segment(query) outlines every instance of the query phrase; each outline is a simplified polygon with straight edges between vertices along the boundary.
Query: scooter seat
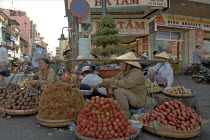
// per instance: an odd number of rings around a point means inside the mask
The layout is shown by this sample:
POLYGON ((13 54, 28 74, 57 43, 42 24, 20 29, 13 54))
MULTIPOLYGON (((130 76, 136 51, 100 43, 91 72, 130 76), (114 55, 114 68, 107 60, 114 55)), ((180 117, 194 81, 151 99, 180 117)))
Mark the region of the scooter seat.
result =
POLYGON ((210 60, 203 60, 202 63, 203 65, 208 66, 210 65, 210 60))

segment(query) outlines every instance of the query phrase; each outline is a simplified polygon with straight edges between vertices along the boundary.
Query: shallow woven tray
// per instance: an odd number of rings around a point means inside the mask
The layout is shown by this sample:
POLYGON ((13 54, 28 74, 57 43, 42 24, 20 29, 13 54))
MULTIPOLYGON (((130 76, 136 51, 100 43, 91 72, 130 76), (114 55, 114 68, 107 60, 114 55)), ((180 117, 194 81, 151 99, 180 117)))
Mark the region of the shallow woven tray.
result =
POLYGON ((147 91, 147 93, 152 94, 162 93, 162 90, 158 90, 154 91, 147 91))
POLYGON ((167 127, 163 125, 159 130, 155 130, 153 127, 144 125, 143 128, 145 130, 153 134, 166 137, 175 138, 191 138, 199 135, 201 131, 200 128, 198 129, 185 131, 177 130, 170 129, 167 127))
POLYGON ((38 112, 38 109, 34 109, 24 110, 17 110, 5 109, 1 107, 0 108, 1 111, 6 113, 10 115, 28 115, 33 114, 38 112))
MULTIPOLYGON (((197 128, 193 130, 184 131, 180 130, 176 130, 170 129, 167 127, 163 125, 158 129, 159 130, 153 128, 153 126, 149 126, 145 125, 144 124, 143 129, 153 134, 165 137, 176 138, 191 138, 197 136, 201 133, 202 127, 200 126, 197 128)), ((142 113, 145 115, 148 113, 142 113)), ((136 116, 135 119, 137 119, 136 116)))
POLYGON ((73 121, 69 119, 63 120, 52 120, 42 119, 38 117, 38 114, 36 117, 38 123, 41 125, 48 127, 66 127, 70 125, 73 121))
POLYGON ((173 97, 181 97, 179 98, 191 97, 195 95, 191 92, 191 94, 177 94, 169 93, 165 91, 162 91, 165 95, 173 97))
MULTIPOLYGON (((137 133, 128 137, 121 138, 117 139, 108 139, 111 140, 135 140, 139 135, 140 130, 137 129, 137 133)), ((78 134, 76 130, 75 133, 79 140, 100 140, 98 139, 94 139, 85 137, 78 134)), ((104 139, 99 139, 102 140, 104 139)))

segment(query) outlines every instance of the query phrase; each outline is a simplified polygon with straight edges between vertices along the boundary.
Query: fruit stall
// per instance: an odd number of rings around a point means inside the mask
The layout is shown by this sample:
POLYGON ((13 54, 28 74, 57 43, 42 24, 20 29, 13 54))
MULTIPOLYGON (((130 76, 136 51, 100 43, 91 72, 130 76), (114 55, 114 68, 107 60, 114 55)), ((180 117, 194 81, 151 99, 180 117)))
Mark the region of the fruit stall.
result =
MULTIPOLYGON (((191 138, 201 134, 203 127, 209 123, 198 115, 200 114, 191 106, 187 102, 194 97, 194 92, 190 89, 180 86, 173 87, 166 89, 159 87, 156 83, 152 83, 150 80, 146 80, 147 91, 148 91, 147 97, 162 99, 164 97, 162 101, 158 100, 158 103, 154 107, 147 109, 150 103, 146 104, 144 108, 145 112, 143 113, 134 113, 131 118, 127 118, 125 114, 121 109, 121 107, 115 99, 110 96, 106 98, 96 96, 87 101, 85 98, 85 92, 75 88, 67 82, 69 79, 60 84, 51 84, 47 85, 42 93, 31 92, 30 87, 27 81, 23 81, 18 84, 9 84, 0 88, 0 110, 5 113, 11 115, 27 115, 32 114, 36 115, 37 123, 45 127, 67 127, 73 124, 77 125, 74 131, 78 139, 84 140, 111 139, 122 140, 126 139, 133 140, 138 139, 141 133, 142 129, 153 135, 174 138, 191 138)), ((112 94, 111 89, 106 90, 112 94)))

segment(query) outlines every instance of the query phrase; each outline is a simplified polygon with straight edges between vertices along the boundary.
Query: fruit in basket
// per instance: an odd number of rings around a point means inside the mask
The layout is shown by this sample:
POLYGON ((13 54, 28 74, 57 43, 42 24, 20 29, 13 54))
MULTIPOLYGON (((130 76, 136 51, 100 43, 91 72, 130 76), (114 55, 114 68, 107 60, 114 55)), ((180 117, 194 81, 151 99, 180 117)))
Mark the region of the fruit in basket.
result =
POLYGON ((176 86, 178 87, 173 87, 170 89, 166 91, 166 93, 171 94, 184 95, 190 95, 193 93, 191 91, 186 89, 185 87, 181 86, 176 86))
POLYGON ((178 130, 182 130, 184 131, 189 130, 193 130, 200 126, 201 121, 200 117, 198 115, 195 110, 189 107, 187 107, 181 102, 176 100, 174 101, 165 102, 165 103, 154 110, 150 111, 149 114, 139 118, 139 120, 143 122, 144 125, 151 126, 153 121, 156 121, 166 126, 171 129, 178 130))
POLYGON ((43 92, 41 96, 38 109, 39 109, 38 113, 38 117, 42 119, 53 120, 57 120, 76 119, 80 111, 84 106, 84 98, 80 93, 78 90, 72 88, 71 85, 64 83, 62 84, 54 84, 48 85, 44 91, 43 92))
POLYGON ((113 139, 127 137, 129 136, 137 133, 137 130, 132 126, 130 126, 131 122, 127 119, 125 114, 121 110, 120 106, 117 101, 110 98, 103 98, 96 97, 92 97, 90 103, 89 101, 81 111, 77 119, 77 132, 81 135, 85 137, 96 139, 113 139))
POLYGON ((159 85, 152 82, 148 79, 146 81, 146 84, 148 92, 153 92, 160 91, 164 88, 157 86, 159 85))
POLYGON ((5 86, 3 90, 1 90, 0 97, 0 105, 2 108, 9 109, 18 110, 33 109, 37 108, 38 104, 39 98, 40 95, 35 93, 29 93, 25 90, 20 88, 22 87, 18 86, 20 85, 15 84, 11 84, 6 88, 5 86), (29 94, 34 97, 32 98, 34 99, 30 98, 28 99, 29 94))
POLYGON ((27 89, 29 84, 29 81, 25 80, 25 81, 20 82, 18 85, 22 88, 27 89))

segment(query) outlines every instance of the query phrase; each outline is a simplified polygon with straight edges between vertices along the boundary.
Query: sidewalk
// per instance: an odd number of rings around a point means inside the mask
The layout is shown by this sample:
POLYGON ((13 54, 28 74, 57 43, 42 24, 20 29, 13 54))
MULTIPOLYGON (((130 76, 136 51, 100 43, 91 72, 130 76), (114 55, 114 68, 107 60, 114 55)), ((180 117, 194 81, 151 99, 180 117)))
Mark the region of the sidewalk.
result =
MULTIPOLYGON (((34 115, 30 115, 32 116, 14 116, 9 120, 5 118, 0 117, 0 139, 3 140, 62 140, 75 140, 77 139, 75 135, 73 133, 69 132, 67 128, 59 130, 60 129, 55 129, 43 127, 39 125, 36 123, 36 119, 34 115), (61 131, 61 133, 57 132, 61 131)), ((182 99, 185 100, 196 101, 197 103, 195 104, 197 108, 198 112, 202 117, 206 119, 210 119, 210 83, 196 83, 190 78, 192 77, 177 76, 175 79, 174 86, 178 86, 179 84, 180 83, 187 88, 191 88, 195 93, 195 97, 188 99, 182 99)), ((139 140, 171 140, 171 138, 165 138, 153 135, 147 132, 143 131, 141 137, 140 135, 139 140)), ((193 140, 210 140, 210 125, 206 126, 200 136, 193 138, 190 139, 193 140)))

